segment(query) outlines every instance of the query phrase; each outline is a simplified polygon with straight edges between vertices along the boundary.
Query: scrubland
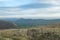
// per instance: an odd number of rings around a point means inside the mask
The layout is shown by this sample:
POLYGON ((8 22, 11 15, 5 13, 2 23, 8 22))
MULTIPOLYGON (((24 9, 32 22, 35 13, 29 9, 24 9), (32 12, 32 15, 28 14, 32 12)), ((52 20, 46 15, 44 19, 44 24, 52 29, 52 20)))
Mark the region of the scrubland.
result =
POLYGON ((0 40, 60 40, 60 28, 56 27, 57 28, 47 27, 39 27, 37 28, 31 28, 19 29, 8 29, 0 30, 0 40))

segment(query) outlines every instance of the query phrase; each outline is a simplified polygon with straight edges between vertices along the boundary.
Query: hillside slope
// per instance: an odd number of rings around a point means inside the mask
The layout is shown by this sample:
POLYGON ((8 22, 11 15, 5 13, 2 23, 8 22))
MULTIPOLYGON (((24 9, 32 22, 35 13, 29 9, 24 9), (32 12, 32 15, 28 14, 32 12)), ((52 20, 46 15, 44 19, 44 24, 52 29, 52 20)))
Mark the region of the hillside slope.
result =
MULTIPOLYGON (((55 26, 56 28, 49 27, 51 28, 45 27, 33 28, 21 29, 12 29, 0 30, 0 40, 60 40, 60 28, 59 28, 55 26)), ((50 24, 50 26, 51 26, 51 25, 50 24)))
POLYGON ((44 26, 49 24, 58 23, 60 22, 60 19, 49 20, 39 19, 24 19, 22 18, 15 21, 15 22, 17 25, 21 27, 21 26, 24 27, 34 27, 37 26, 35 27, 40 26, 44 26))
POLYGON ((15 23, 7 21, 1 20, 0 21, 0 29, 8 29, 13 28, 17 28, 17 25, 15 23))

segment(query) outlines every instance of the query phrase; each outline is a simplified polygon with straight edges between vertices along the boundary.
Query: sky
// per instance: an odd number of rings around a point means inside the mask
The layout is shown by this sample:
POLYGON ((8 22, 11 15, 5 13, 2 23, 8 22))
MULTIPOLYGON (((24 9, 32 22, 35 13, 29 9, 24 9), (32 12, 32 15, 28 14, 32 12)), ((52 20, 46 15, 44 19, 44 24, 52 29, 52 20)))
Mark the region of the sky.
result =
POLYGON ((27 18, 40 19, 60 19, 60 0, 0 0, 0 18, 27 18))

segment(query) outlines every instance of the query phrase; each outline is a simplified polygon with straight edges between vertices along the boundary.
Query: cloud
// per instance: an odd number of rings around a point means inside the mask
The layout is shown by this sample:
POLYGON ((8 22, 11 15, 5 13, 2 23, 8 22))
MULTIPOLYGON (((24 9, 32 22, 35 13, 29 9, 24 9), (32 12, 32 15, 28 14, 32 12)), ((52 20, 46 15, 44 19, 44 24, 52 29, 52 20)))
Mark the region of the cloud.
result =
POLYGON ((0 11, 1 15, 0 13, 0 18, 33 18, 46 19, 55 19, 60 18, 60 7, 56 6, 56 7, 42 8, 29 9, 25 10, 20 8, 9 8, 1 9, 0 11), (3 14, 4 14, 4 15, 3 16, 3 14))
POLYGON ((47 19, 53 19, 60 18, 60 0, 0 0, 0 7, 3 7, 1 8, 0 9, 0 18, 34 18, 47 19), (40 5, 37 5, 38 4, 40 5), (5 8, 4 9, 4 7, 5 7, 5 8), (16 8, 15 9, 15 7, 16 7, 16 8))
POLYGON ((38 4, 39 3, 47 3, 56 5, 60 5, 60 0, 36 0, 38 4))
POLYGON ((47 4, 60 5, 60 0, 0 0, 0 7, 15 7, 23 5, 31 4, 32 2, 32 4, 37 3, 42 3, 47 4))
POLYGON ((40 3, 31 3, 33 4, 28 4, 20 6, 18 7, 25 9, 31 9, 40 8, 44 8, 53 7, 53 5, 52 4, 40 3))
POLYGON ((0 16, 0 18, 26 18, 37 19, 59 19, 60 18, 60 14, 59 13, 57 14, 41 14, 29 15, 9 15, 5 16, 7 15, 3 16, 0 16))

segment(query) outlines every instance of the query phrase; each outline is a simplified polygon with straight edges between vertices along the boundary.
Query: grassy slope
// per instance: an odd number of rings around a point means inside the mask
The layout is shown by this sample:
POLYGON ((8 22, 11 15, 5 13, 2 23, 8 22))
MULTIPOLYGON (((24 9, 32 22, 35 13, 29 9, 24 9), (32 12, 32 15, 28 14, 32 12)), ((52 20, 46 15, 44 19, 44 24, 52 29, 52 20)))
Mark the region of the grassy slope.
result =
POLYGON ((15 29, 8 29, 0 30, 0 40, 60 40, 60 24, 52 24, 54 25, 50 25, 38 27, 27 28, 15 29))
MULTIPOLYGON (((6 30, 0 30, 0 40, 31 40, 31 38, 30 37, 34 38, 32 37, 32 34, 34 35, 35 34, 35 35, 37 35, 36 33, 40 33, 38 35, 40 35, 41 33, 43 34, 43 33, 48 33, 49 32, 49 33, 53 33, 53 32, 57 34, 60 36, 60 28, 47 28, 47 27, 41 27, 39 28, 39 27, 38 28, 28 28, 28 29, 6 29, 6 30), (32 33, 32 34, 31 33, 32 33), (34 33, 34 34, 33 33, 34 33)), ((34 40, 34 39, 33 39, 34 40)), ((44 40, 44 39, 43 40, 44 40)))

